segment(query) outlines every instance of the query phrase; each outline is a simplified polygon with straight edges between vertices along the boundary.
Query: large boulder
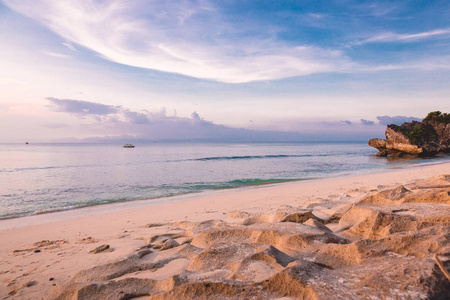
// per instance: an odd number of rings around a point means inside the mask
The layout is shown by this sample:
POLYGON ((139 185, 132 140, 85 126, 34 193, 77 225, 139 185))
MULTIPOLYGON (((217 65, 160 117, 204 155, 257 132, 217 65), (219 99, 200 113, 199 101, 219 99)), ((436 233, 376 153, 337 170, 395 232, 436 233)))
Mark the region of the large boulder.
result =
POLYGON ((446 122, 441 122, 430 120, 432 121, 424 120, 423 123, 431 125, 434 129, 435 130, 439 140, 439 143, 445 148, 444 151, 449 152, 450 152, 450 122, 444 123, 446 122))
POLYGON ((387 125, 385 133, 386 140, 380 139, 373 139, 369 140, 369 146, 376 147, 379 151, 378 156, 396 156, 401 157, 405 155, 424 157, 434 156, 439 153, 450 153, 450 114, 442 113, 438 111, 430 113, 422 122, 414 121, 408 123, 404 123, 400 126, 392 124, 387 125))

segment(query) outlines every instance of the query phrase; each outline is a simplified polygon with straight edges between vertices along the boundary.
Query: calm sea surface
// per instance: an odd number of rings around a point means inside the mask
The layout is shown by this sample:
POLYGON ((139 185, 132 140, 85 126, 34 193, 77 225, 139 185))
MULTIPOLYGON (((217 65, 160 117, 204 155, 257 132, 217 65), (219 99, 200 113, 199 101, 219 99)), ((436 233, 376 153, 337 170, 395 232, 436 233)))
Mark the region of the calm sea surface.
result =
POLYGON ((449 159, 448 155, 437 159, 393 161, 375 157, 377 151, 363 143, 321 143, 271 144, 206 144, 160 143, 136 144, 136 148, 127 149, 117 144, 0 144, 0 219, 109 203, 142 199, 148 199, 208 190, 274 183, 296 180, 304 180, 361 173, 391 168, 406 167, 413 165, 434 163, 449 159))

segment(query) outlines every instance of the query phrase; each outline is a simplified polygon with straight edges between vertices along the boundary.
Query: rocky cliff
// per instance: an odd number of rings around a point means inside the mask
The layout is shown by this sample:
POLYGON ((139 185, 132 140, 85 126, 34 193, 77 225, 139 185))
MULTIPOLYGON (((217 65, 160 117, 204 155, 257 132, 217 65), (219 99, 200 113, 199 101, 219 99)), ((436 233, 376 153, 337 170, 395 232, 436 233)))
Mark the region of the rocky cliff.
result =
POLYGON ((450 153, 450 114, 435 111, 430 113, 422 122, 414 121, 410 123, 404 123, 400 126, 392 124, 387 126, 385 133, 386 139, 373 139, 369 140, 369 146, 376 147, 379 151, 378 156, 396 156, 401 157, 405 155, 424 157, 428 157, 433 156, 439 153, 450 153))

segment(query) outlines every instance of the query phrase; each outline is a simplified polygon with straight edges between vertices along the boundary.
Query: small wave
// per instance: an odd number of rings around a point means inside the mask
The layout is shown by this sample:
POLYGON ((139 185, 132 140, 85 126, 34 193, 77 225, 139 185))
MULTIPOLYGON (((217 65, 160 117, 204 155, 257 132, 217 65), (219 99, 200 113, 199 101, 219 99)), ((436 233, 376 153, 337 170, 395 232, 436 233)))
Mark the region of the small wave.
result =
POLYGON ((305 179, 240 179, 236 180, 222 182, 201 182, 191 183, 179 186, 165 186, 166 191, 174 191, 169 195, 162 195, 162 197, 190 193, 200 192, 210 190, 217 190, 235 188, 250 186, 262 185, 271 184, 281 183, 304 180, 305 179))
POLYGON ((26 171, 43 170, 52 169, 61 168, 59 167, 47 166, 49 167, 31 167, 23 168, 5 169, 0 169, 0 173, 10 173, 15 172, 26 171))
POLYGON ((252 159, 283 158, 297 158, 302 157, 323 156, 329 156, 327 155, 318 155, 305 154, 301 155, 259 155, 239 156, 227 156, 207 157, 194 159, 190 159, 190 160, 195 161, 205 161, 224 160, 247 160, 252 159))
POLYGON ((269 184, 282 183, 298 181, 305 180, 309 180, 307 179, 237 179, 239 180, 235 180, 224 183, 217 187, 218 189, 227 188, 231 188, 245 186, 264 185, 269 184))
POLYGON ((86 202, 82 202, 76 203, 66 204, 66 206, 54 207, 44 208, 37 210, 31 211, 33 210, 26 210, 8 213, 0 215, 0 220, 12 219, 17 218, 36 215, 40 215, 52 213, 61 212, 77 209, 90 207, 109 204, 124 202, 136 200, 141 200, 137 199, 130 198, 128 199, 124 198, 119 199, 112 199, 94 200, 86 202))
POLYGON ((27 171, 39 171, 43 170, 62 169, 82 168, 87 167, 92 167, 101 166, 99 165, 64 165, 60 166, 55 166, 35 167, 27 167, 21 168, 5 169, 0 169, 0 173, 9 173, 27 171))
POLYGON ((67 168, 80 167, 78 166, 48 166, 46 167, 29 167, 23 168, 5 169, 0 169, 0 173, 9 173, 25 171, 47 170, 56 169, 67 168))

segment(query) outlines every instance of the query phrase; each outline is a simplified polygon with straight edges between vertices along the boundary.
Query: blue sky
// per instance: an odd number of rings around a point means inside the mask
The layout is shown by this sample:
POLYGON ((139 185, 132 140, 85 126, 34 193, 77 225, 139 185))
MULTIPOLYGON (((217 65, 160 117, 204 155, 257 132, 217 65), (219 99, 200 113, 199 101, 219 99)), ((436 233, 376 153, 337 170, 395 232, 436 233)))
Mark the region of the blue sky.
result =
POLYGON ((147 139, 282 140, 359 140, 383 136, 386 121, 398 122, 423 118, 429 111, 450 111, 450 2, 446 1, 186 1, 102 1, 0 0, 0 126, 5 129, 0 134, 0 141, 7 142, 66 140, 102 137, 147 139))

